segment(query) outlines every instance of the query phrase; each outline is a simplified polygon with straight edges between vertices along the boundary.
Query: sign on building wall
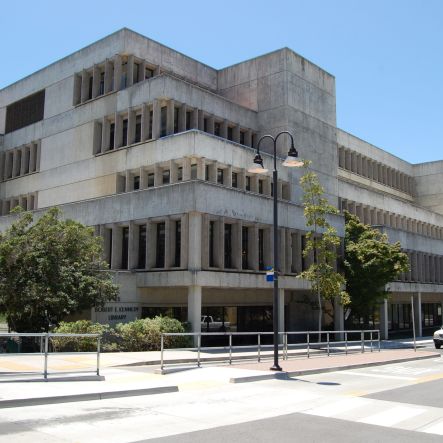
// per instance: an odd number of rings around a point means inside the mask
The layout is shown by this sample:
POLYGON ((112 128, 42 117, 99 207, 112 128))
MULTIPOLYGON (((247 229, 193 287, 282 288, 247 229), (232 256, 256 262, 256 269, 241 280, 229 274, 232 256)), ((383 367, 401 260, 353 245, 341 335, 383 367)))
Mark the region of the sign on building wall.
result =
POLYGON ((95 308, 93 312, 93 316, 96 322, 107 324, 114 325, 118 323, 124 323, 132 321, 141 318, 141 309, 138 304, 130 303, 107 303, 104 307, 100 308, 95 308))

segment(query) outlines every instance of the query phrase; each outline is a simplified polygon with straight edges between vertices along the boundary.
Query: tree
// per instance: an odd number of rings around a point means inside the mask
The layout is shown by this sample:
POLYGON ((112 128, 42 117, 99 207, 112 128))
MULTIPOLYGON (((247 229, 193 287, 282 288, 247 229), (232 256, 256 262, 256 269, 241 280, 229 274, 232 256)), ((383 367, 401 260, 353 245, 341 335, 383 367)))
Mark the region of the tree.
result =
POLYGON ((346 283, 344 276, 336 271, 337 255, 337 249, 340 245, 340 239, 335 228, 328 221, 328 215, 338 214, 338 210, 328 202, 324 196, 324 189, 321 185, 316 174, 308 169, 311 162, 305 161, 305 167, 307 171, 299 180, 303 191, 303 203, 306 225, 311 228, 306 235, 306 244, 302 254, 306 257, 313 254, 313 262, 308 269, 300 273, 297 277, 309 280, 313 291, 317 296, 317 301, 319 310, 318 325, 318 330, 322 331, 322 316, 323 312, 322 299, 335 303, 338 296, 342 305, 347 305, 349 301, 348 293, 343 289, 346 283))
POLYGON ((118 293, 118 288, 113 282, 107 265, 102 258, 102 238, 94 236, 92 229, 72 220, 62 220, 60 210, 52 208, 34 222, 32 213, 19 211, 19 218, 4 232, 0 234, 0 313, 5 313, 10 328, 18 332, 37 332, 48 331, 51 324, 57 325, 66 316, 95 306, 102 307, 106 301, 114 300, 118 293))
POLYGON ((369 317, 387 296, 386 284, 392 281, 401 273, 409 271, 409 260, 407 254, 403 253, 399 242, 389 243, 387 235, 382 233, 378 230, 362 223, 359 218, 345 211, 345 254, 344 265, 347 288, 351 298, 350 306, 353 314, 360 318, 364 318, 367 325, 369 317))

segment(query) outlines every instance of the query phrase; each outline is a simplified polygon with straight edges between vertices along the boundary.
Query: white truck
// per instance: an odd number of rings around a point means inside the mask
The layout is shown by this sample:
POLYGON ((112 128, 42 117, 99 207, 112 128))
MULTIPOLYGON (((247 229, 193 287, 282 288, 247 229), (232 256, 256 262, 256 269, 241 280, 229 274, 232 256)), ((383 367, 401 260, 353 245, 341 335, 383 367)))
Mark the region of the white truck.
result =
POLYGON ((201 331, 204 332, 224 332, 229 330, 230 326, 230 322, 228 322, 214 321, 213 317, 208 315, 203 315, 201 318, 201 331))

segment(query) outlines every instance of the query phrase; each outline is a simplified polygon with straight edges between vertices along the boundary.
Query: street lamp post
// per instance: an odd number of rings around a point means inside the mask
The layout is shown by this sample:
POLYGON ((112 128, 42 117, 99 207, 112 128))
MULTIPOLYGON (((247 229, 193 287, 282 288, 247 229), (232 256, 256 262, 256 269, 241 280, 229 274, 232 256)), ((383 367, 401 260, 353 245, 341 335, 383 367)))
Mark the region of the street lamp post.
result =
POLYGON ((283 165, 289 167, 299 167, 303 166, 303 161, 298 158, 298 153, 294 146, 294 140, 292 134, 287 131, 282 131, 274 137, 270 135, 265 135, 260 138, 257 144, 257 152, 253 161, 253 165, 247 171, 253 173, 264 174, 268 172, 268 169, 264 168, 262 158, 259 150, 261 142, 265 139, 270 139, 273 143, 273 224, 273 281, 274 285, 273 290, 273 334, 274 356, 274 363, 270 370, 281 371, 282 369, 279 365, 278 359, 279 343, 279 305, 278 282, 279 253, 278 242, 278 227, 277 184, 278 177, 277 166, 277 140, 283 134, 287 134, 291 140, 291 146, 285 159, 283 165))

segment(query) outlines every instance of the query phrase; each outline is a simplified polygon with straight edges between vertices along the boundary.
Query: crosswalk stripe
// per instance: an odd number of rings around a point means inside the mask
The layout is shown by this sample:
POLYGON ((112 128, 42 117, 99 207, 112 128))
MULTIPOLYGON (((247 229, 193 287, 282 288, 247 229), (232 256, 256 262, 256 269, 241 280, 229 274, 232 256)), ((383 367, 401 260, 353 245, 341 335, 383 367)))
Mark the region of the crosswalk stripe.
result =
POLYGON ((437 423, 427 427, 420 430, 421 432, 430 433, 436 434, 443 435, 443 420, 441 420, 441 421, 437 423))
POLYGON ((416 380, 416 377, 396 376, 391 375, 375 374, 358 372, 348 371, 345 373, 349 374, 359 376, 375 378, 391 379, 404 380, 416 380))
POLYGON ((320 416, 327 417, 335 416, 339 414, 356 408, 365 405, 369 402, 364 399, 355 397, 356 398, 349 398, 331 403, 304 411, 307 414, 320 416))
POLYGON ((424 409, 414 408, 402 406, 397 406, 375 414, 369 416, 357 421, 364 423, 382 426, 392 426, 398 423, 406 420, 421 414, 426 411, 424 409))

